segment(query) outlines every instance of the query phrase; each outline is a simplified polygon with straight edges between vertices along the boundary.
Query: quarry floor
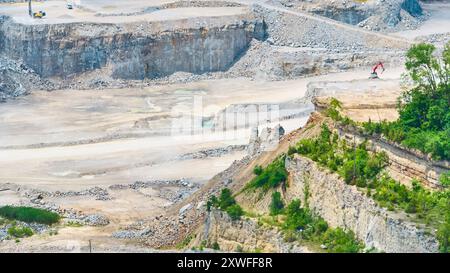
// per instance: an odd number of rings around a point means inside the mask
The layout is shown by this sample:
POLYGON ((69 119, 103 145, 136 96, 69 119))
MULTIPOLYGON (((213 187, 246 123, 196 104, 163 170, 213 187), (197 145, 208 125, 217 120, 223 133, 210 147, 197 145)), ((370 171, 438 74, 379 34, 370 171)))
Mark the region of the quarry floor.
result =
MULTIPOLYGON (((5 241, 0 244, 0 251, 13 251, 21 249, 27 251, 69 251, 65 246, 75 243, 86 247, 89 239, 93 240, 101 251, 134 251, 110 235, 121 227, 144 218, 161 214, 174 202, 164 198, 158 187, 135 190, 130 189, 112 190, 107 187, 114 185, 125 185, 140 181, 183 179, 200 187, 213 176, 225 169, 234 161, 246 155, 246 150, 230 150, 217 155, 198 158, 182 157, 189 154, 210 149, 226 148, 232 145, 248 145, 251 127, 233 128, 226 133, 175 134, 172 130, 173 123, 184 110, 188 116, 192 113, 193 101, 201 102, 199 116, 210 117, 232 104, 270 103, 275 104, 295 100, 304 96, 309 82, 329 80, 340 81, 367 79, 368 68, 359 70, 278 82, 251 81, 246 78, 214 80, 139 89, 36 91, 29 95, 0 105, 0 184, 11 183, 24 188, 54 192, 79 191, 97 186, 107 190, 111 200, 97 200, 92 196, 51 197, 43 200, 62 207, 79 210, 86 214, 97 213, 107 216, 112 223, 105 227, 62 227, 57 236, 39 235, 22 241, 19 245, 5 241), (135 127, 142 119, 147 121, 143 127, 135 127)), ((0 192, 0 205, 22 203, 25 198, 18 193, 8 190, 0 192)), ((280 121, 281 125, 289 132, 304 125, 308 116, 280 121)), ((382 75, 383 79, 398 79, 403 70, 391 68, 382 75)), ((375 80, 372 84, 383 83, 375 80)), ((175 192, 180 189, 168 188, 175 192)))
MULTIPOLYGON (((176 201, 168 197, 199 188, 215 175, 229 167, 232 162, 246 156, 246 150, 232 148, 248 144, 252 127, 232 128, 223 132, 195 132, 191 134, 172 131, 181 117, 194 118, 192 122, 207 121, 232 104, 282 104, 300 99, 305 95, 308 83, 319 81, 341 81, 364 80, 375 89, 384 89, 371 99, 373 104, 384 105, 384 109, 370 109, 361 106, 369 99, 352 91, 355 86, 337 83, 343 93, 338 98, 348 105, 348 115, 357 120, 395 119, 397 113, 391 108, 400 90, 393 90, 381 80, 368 80, 370 67, 355 70, 292 80, 270 82, 241 78, 199 81, 185 84, 174 84, 156 87, 94 90, 33 91, 30 95, 0 104, 0 205, 17 205, 30 201, 20 193, 5 189, 8 183, 27 189, 51 192, 79 191, 99 187, 107 191, 111 200, 98 200, 93 196, 70 196, 43 198, 48 202, 64 208, 76 209, 86 214, 96 213, 107 216, 111 223, 104 227, 61 227, 56 236, 38 235, 23 240, 18 244, 12 240, 0 242, 0 252, 19 252, 88 251, 89 239, 92 243, 94 251, 153 251, 126 240, 115 239, 110 235, 120 228, 139 220, 162 214, 176 201), (177 186, 134 189, 128 188, 111 190, 111 186, 132 184, 138 181, 173 180, 183 179, 196 186, 191 189, 177 186)), ((0 4, 1 13, 12 16, 17 22, 25 24, 46 24, 79 22, 118 23, 241 15, 246 13, 246 7, 213 7, 171 8, 142 13, 143 8, 177 2, 172 0, 128 1, 108 0, 82 1, 82 8, 66 9, 66 1, 33 2, 34 11, 43 10, 48 14, 44 19, 32 19, 27 15, 27 3, 0 4)), ((450 29, 450 4, 424 5, 431 16, 418 30, 400 32, 393 34, 411 40, 424 35, 444 33, 450 29)), ((287 133, 304 125, 308 115, 279 121, 287 133)), ((404 69, 388 67, 380 78, 398 81, 404 69)), ((240 0, 239 3, 266 2, 261 0, 240 0)), ((269 124, 260 124, 261 129, 269 124)))
POLYGON ((211 17, 235 15, 245 13, 246 7, 186 7, 162 9, 149 12, 143 12, 144 8, 154 5, 157 6, 177 1, 158 0, 148 1, 93 1, 85 3, 81 3, 81 8, 76 7, 70 10, 66 8, 66 1, 33 2, 33 11, 36 12, 41 10, 46 12, 46 16, 41 19, 34 19, 28 16, 28 3, 1 4, 1 13, 13 17, 16 22, 24 24, 52 24, 82 22, 105 23, 125 23, 141 21, 163 21, 174 20, 203 17, 211 17))

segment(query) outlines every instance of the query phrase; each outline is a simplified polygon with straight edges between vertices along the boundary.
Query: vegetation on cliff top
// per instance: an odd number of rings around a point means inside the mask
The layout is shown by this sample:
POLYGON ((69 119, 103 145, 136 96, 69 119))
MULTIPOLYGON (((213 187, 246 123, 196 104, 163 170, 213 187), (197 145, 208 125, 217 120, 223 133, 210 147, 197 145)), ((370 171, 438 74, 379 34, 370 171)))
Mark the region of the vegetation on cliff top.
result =
POLYGON ((445 189, 441 191, 432 192, 423 188, 417 181, 413 181, 413 187, 410 189, 391 178, 387 174, 384 170, 387 160, 387 156, 383 153, 372 153, 367 150, 365 142, 358 145, 350 145, 344 140, 339 140, 337 134, 331 132, 327 126, 323 125, 320 135, 314 139, 303 139, 294 147, 289 150, 292 153, 296 152, 305 156, 339 174, 347 184, 367 188, 367 194, 377 201, 380 206, 387 207, 389 210, 400 209, 408 213, 415 214, 417 219, 424 223, 438 228, 438 239, 440 240, 441 250, 445 252, 450 250, 448 245, 450 229, 449 230, 450 210, 450 189, 448 185, 445 181, 449 180, 448 174, 444 174, 441 179, 443 185, 447 185, 445 189))
POLYGON ((363 127, 368 134, 381 134, 390 140, 400 143, 406 147, 417 149, 432 156, 436 160, 450 160, 450 43, 447 44, 440 60, 433 55, 435 48, 432 44, 425 44, 423 43, 412 46, 407 53, 406 69, 407 73, 414 83, 414 87, 403 93, 399 100, 398 106, 399 118, 393 122, 385 122, 375 123, 370 121, 363 123, 363 127))

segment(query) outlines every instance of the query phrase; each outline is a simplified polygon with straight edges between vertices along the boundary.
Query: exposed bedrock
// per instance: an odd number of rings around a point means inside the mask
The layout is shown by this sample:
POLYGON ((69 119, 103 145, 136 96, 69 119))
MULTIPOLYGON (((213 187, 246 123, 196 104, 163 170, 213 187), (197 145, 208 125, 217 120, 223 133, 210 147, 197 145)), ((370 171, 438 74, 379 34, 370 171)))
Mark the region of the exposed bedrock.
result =
POLYGON ((393 49, 405 49, 409 47, 409 42, 402 39, 363 30, 359 28, 345 24, 341 24, 329 19, 284 9, 255 4, 251 7, 255 13, 263 18, 265 23, 267 36, 269 41, 276 45, 300 47, 312 47, 350 49, 375 49, 379 50, 388 48, 393 49))
POLYGON ((286 194, 288 199, 298 198, 305 201, 305 193, 308 193, 308 206, 326 220, 333 227, 341 226, 351 230, 365 243, 366 247, 374 247, 379 250, 387 252, 438 252, 438 241, 427 232, 419 228, 414 224, 405 220, 402 216, 379 207, 374 201, 354 186, 348 185, 335 174, 329 173, 321 169, 311 160, 298 156, 293 159, 287 158, 286 165, 292 179, 286 194))
POLYGON ((6 17, 0 18, 0 51, 11 57, 20 59, 43 77, 58 76, 65 76, 101 68, 107 68, 114 78, 138 79, 162 77, 180 71, 200 74, 201 73, 226 70, 247 48, 252 38, 261 38, 265 35, 262 21, 243 16, 226 16, 219 18, 207 18, 200 20, 183 20, 166 22, 162 24, 158 22, 144 22, 122 25, 86 23, 80 23, 45 25, 27 25, 19 24, 6 17))
POLYGON ((307 248, 301 246, 294 242, 286 242, 283 237, 283 234, 275 229, 259 225, 256 220, 249 219, 245 219, 237 221, 232 219, 225 213, 219 210, 214 209, 206 215, 203 228, 195 239, 192 245, 198 245, 206 241, 208 246, 218 242, 221 251, 238 251, 239 249, 251 252, 257 250, 266 252, 291 253, 298 253, 309 252, 307 248))
POLYGON ((321 7, 315 8, 310 10, 312 13, 323 16, 342 22, 353 25, 355 25, 362 21, 366 19, 370 16, 370 12, 360 7, 361 6, 354 6, 341 8, 337 7, 333 7, 327 6, 325 8, 321 7))
POLYGON ((359 1, 355 0, 345 1, 335 1, 313 0, 304 1, 282 0, 271 0, 275 3, 281 3, 282 6, 302 10, 348 24, 360 26, 369 29, 379 31, 386 31, 388 32, 414 28, 420 23, 423 12, 419 0, 369 0, 359 1))

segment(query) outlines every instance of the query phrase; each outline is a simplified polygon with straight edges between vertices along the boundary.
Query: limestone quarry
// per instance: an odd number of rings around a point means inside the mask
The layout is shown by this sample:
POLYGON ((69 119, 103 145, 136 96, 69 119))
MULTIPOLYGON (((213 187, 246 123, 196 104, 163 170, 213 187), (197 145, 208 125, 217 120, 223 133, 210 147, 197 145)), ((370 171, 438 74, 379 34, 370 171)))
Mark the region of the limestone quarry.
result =
MULTIPOLYGON (((45 11, 45 17, 37 18, 28 15, 28 1, 0 0, 0 206, 25 206, 49 210, 62 216, 57 225, 23 224, 33 229, 34 235, 15 242, 8 233, 11 223, 0 222, 0 252, 146 252, 199 250, 217 243, 222 251, 323 252, 324 248, 287 240, 280 230, 260 223, 251 215, 236 222, 222 211, 205 207, 211 195, 216 195, 225 187, 230 188, 245 211, 258 215, 267 214, 270 198, 239 194, 253 177, 253 167, 267 165, 301 139, 317 134, 322 123, 328 122, 323 112, 331 96, 339 100, 346 115, 357 121, 396 120, 397 99, 409 84, 403 77, 406 50, 419 42, 433 43, 439 53, 450 40, 450 2, 409 0, 307 0, 127 0, 32 1, 33 12, 45 11), (381 61, 386 69, 377 79, 369 79, 371 68, 381 61)), ((347 185, 335 174, 329 173, 308 158, 297 156, 285 158, 290 186, 282 191, 284 200, 290 201, 310 195, 309 206, 331 226, 351 230, 366 248, 386 252, 438 252, 439 245, 433 229, 419 224, 402 214, 386 210, 355 187, 347 185)), ((433 161, 426 155, 405 149, 381 138, 369 138, 371 151, 385 151, 389 156, 388 173, 409 187, 416 178, 429 190, 442 190, 439 177, 450 169, 448 161, 433 161)), ((364 143, 368 136, 335 125, 339 137, 364 143)))

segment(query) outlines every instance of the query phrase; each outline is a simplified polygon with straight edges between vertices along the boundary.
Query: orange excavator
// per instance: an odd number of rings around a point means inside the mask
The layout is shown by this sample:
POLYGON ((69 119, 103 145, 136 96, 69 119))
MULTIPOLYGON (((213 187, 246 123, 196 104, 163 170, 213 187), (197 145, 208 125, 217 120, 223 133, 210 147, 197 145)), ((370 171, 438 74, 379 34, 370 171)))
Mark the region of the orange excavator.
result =
POLYGON ((382 62, 381 61, 373 67, 369 79, 377 79, 379 78, 378 75, 377 71, 380 67, 382 70, 381 74, 382 73, 386 70, 385 69, 382 62))

